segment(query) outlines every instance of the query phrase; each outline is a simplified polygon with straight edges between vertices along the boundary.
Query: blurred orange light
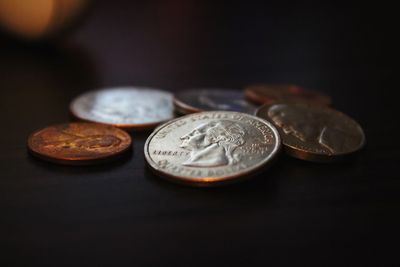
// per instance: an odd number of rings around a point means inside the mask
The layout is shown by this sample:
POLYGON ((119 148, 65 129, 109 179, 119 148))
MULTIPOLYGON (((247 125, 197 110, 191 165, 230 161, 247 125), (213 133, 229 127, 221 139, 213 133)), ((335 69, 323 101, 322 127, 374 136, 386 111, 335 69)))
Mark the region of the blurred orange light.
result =
POLYGON ((0 0, 0 24, 7 30, 24 38, 31 39, 38 39, 55 33, 68 27, 88 5, 89 0, 0 0))

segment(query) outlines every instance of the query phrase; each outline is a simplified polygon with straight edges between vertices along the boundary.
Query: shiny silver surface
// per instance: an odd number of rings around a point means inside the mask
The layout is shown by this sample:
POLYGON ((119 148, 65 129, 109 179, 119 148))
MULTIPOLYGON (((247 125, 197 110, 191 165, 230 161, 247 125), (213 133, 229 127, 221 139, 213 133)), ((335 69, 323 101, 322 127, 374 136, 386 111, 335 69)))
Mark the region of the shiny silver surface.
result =
POLYGON ((108 124, 124 128, 149 128, 154 127, 160 123, 169 120, 173 118, 172 94, 164 91, 147 88, 135 87, 120 87, 118 88, 109 88, 102 90, 88 92, 80 96, 73 100, 70 106, 72 114, 78 118, 83 120, 108 124))
POLYGON ((271 123, 251 115, 235 112, 216 111, 212 112, 202 112, 189 115, 171 121, 157 128, 147 140, 145 146, 145 151, 146 160, 153 169, 162 176, 174 181, 195 185, 205 186, 245 179, 252 173, 267 165, 276 157, 280 147, 280 138, 276 129, 271 123))

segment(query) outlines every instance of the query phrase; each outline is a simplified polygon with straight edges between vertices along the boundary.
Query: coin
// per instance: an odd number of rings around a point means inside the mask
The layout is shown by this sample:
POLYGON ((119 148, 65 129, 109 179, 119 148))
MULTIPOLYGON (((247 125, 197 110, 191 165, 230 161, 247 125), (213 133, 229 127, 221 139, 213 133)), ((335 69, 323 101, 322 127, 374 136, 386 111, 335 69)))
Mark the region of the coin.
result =
POLYGON ((61 164, 76 165, 83 165, 101 163, 109 159, 116 158, 129 150, 131 146, 131 138, 126 132, 112 126, 94 123, 70 123, 65 124, 50 126, 35 132, 28 138, 28 149, 31 154, 45 160, 61 164))
POLYGON ((79 96, 71 102, 70 109, 71 113, 79 119, 86 121, 108 124, 125 129, 149 129, 153 128, 159 124, 173 118, 173 113, 172 94, 164 91, 153 89, 137 87, 120 87, 118 88, 110 88, 96 91, 92 91, 79 96))
POLYGON ((301 159, 318 162, 326 162, 344 159, 358 151, 364 146, 365 140, 365 135, 360 125, 350 117, 340 112, 327 107, 306 104, 280 103, 269 105, 264 105, 257 111, 256 115, 260 117, 268 120, 274 124, 280 132, 285 150, 292 156, 301 159))
POLYGON ((252 114, 256 111, 257 107, 245 99, 243 92, 235 90, 229 89, 211 89, 194 89, 182 91, 176 94, 174 98, 174 104, 176 111, 182 114, 187 114, 204 111, 220 110, 227 111, 232 111, 241 112, 245 113, 252 114))
POLYGON ((147 139, 144 150, 145 157, 151 169, 161 176, 175 182, 198 186, 211 186, 243 180, 272 163, 278 154, 281 143, 277 129, 270 123, 262 119, 248 114, 224 111, 212 111, 192 114, 184 116, 166 123, 155 130, 147 139))
POLYGON ((245 88, 245 96, 248 100, 253 102, 257 104, 269 104, 278 101, 278 102, 309 103, 323 105, 331 105, 331 99, 330 97, 318 92, 309 90, 302 87, 296 85, 286 84, 259 84, 257 85, 252 85, 245 88))

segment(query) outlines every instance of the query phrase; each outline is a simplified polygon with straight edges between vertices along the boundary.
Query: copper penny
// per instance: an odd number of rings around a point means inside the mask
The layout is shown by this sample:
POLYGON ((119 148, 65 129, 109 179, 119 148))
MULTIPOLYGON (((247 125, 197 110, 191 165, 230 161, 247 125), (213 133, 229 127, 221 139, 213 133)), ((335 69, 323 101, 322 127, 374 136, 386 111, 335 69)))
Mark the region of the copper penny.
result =
POLYGON ((228 89, 208 88, 206 89, 191 89, 179 92, 174 97, 174 107, 177 112, 181 114, 188 114, 205 111, 230 111, 241 112, 253 115, 257 108, 254 104, 247 101, 244 96, 243 92, 238 90, 228 89))
POLYGON ((350 117, 340 112, 327 107, 306 104, 280 103, 262 106, 256 113, 256 115, 273 123, 277 128, 281 135, 284 147, 287 153, 294 157, 306 160, 320 162, 325 162, 334 161, 347 158, 352 155, 363 147, 365 142, 365 135, 360 125, 350 117))
POLYGON ((124 131, 111 126, 94 123, 71 123, 65 124, 50 126, 35 132, 31 134, 28 140, 28 149, 31 154, 45 160, 61 164, 76 165, 82 165, 100 163, 117 157, 128 151, 131 147, 131 139, 128 133, 124 131))
POLYGON ((269 122, 249 114, 225 111, 210 111, 190 114, 168 122, 158 127, 148 138, 145 144, 144 153, 150 168, 160 176, 174 182, 197 186, 213 186, 240 181, 248 178, 269 166, 274 162, 278 155, 281 145, 280 137, 276 128, 269 122))
POLYGON ((269 104, 273 102, 278 102, 309 103, 323 105, 327 106, 331 104, 331 99, 330 97, 318 92, 309 90, 302 87, 296 85, 286 84, 260 84, 258 85, 252 85, 245 88, 245 96, 248 100, 253 102, 257 104, 269 104))

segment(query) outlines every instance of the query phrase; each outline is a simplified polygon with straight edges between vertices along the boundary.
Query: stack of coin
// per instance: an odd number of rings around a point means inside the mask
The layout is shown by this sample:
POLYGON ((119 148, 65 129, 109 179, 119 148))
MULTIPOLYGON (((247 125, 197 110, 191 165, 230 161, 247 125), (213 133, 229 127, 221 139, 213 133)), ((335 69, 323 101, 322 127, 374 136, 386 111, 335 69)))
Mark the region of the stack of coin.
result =
POLYGON ((180 92, 174 96, 174 107, 178 114, 190 114, 159 126, 147 139, 144 150, 147 162, 151 169, 160 176, 179 183, 204 186, 218 185, 248 178, 254 171, 270 165, 278 154, 281 138, 284 149, 288 155, 304 160, 316 162, 333 162, 349 158, 354 155, 364 146, 365 138, 363 131, 359 124, 346 115, 329 107, 332 102, 329 96, 294 85, 286 84, 263 84, 247 86, 244 91, 210 89, 190 90, 180 92))
POLYGON ((346 115, 329 107, 331 100, 328 96, 293 85, 255 85, 247 87, 244 91, 221 89, 205 89, 181 91, 174 96, 170 93, 157 89, 134 87, 107 88, 82 94, 71 102, 70 111, 74 117, 85 122, 51 126, 32 134, 27 142, 30 153, 42 159, 58 163, 77 165, 99 163, 110 159, 114 159, 128 151, 131 146, 131 138, 124 130, 143 130, 154 129, 145 143, 144 152, 149 168, 159 176, 178 183, 199 186, 214 186, 244 180, 265 169, 276 160, 282 145, 288 155, 304 160, 316 162, 332 162, 345 159, 356 154, 364 146, 365 140, 364 132, 358 123, 346 115), (176 113, 186 115, 174 119, 174 108, 176 113))
POLYGON ((57 163, 73 165, 82 165, 100 163, 116 158, 126 153, 131 146, 131 139, 128 133, 112 126, 130 130, 145 130, 154 128, 159 124, 173 118, 172 95, 165 91, 155 89, 136 87, 120 87, 118 88, 107 88, 82 94, 71 102, 70 111, 79 120, 88 122, 74 123, 51 126, 34 133, 28 138, 28 149, 31 154, 45 160, 57 163))

